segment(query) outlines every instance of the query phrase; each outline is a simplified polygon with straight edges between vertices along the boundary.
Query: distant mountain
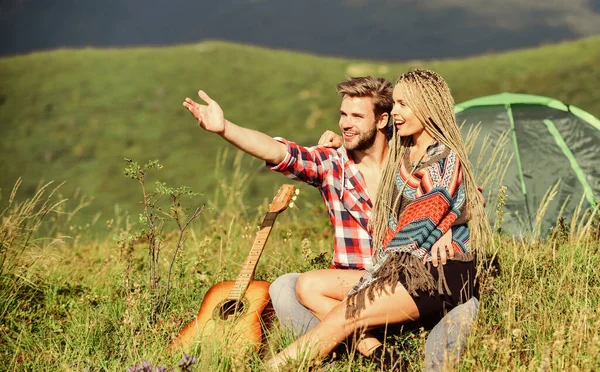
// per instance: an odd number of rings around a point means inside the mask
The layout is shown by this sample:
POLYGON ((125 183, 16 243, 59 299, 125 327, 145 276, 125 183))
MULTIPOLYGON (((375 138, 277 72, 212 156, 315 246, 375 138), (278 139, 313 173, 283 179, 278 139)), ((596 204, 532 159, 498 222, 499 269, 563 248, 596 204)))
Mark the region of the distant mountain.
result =
POLYGON ((600 0, 541 1, 537 0, 229 0, 107 0, 100 1, 79 0, 3 0, 0 4, 0 55, 18 54, 36 50, 63 47, 154 45, 196 42, 208 39, 220 39, 330 55, 374 59, 400 60, 456 57, 525 47, 600 34, 600 0))

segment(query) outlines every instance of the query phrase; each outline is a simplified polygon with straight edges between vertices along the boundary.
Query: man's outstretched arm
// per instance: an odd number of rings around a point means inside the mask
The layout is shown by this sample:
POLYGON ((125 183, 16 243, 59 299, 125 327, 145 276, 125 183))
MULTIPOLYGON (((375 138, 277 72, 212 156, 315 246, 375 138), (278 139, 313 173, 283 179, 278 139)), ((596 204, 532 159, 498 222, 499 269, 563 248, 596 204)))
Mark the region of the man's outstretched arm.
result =
POLYGON ((206 105, 198 103, 187 97, 183 104, 198 122, 198 125, 207 131, 218 134, 226 140, 243 151, 253 156, 272 164, 277 164, 283 161, 287 153, 287 149, 286 145, 263 133, 236 125, 228 121, 224 117, 223 111, 216 101, 212 100, 204 91, 200 90, 197 95, 206 103, 206 105))

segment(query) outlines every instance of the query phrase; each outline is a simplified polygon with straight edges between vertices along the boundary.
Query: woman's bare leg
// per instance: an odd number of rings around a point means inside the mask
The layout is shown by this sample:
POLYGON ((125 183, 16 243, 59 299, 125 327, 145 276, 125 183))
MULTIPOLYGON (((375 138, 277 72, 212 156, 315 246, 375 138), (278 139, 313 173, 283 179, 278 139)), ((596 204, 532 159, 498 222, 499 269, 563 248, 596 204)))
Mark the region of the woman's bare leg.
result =
POLYGON ((296 294, 299 302, 310 310, 318 319, 322 319, 337 305, 346 297, 348 293, 366 272, 361 270, 323 269, 306 272, 300 275, 296 285, 296 294))
MULTIPOLYGON (((363 270, 354 270, 324 269, 307 272, 302 274, 298 280, 296 288, 296 294, 300 303, 307 308, 320 320, 324 319, 326 315, 346 297, 348 293, 364 274, 363 270)), ((368 332, 355 344, 356 350, 365 356, 368 356, 376 349, 383 344, 369 332, 368 332)))
POLYGON ((275 368, 289 359, 295 359, 301 356, 307 359, 321 358, 327 355, 350 335, 357 331, 384 326, 388 324, 419 320, 419 312, 414 301, 403 286, 398 283, 393 294, 388 287, 388 293, 383 292, 375 297, 373 302, 366 301, 366 307, 355 318, 346 318, 346 300, 342 301, 329 312, 316 327, 301 337, 277 355, 269 362, 269 366, 275 368))

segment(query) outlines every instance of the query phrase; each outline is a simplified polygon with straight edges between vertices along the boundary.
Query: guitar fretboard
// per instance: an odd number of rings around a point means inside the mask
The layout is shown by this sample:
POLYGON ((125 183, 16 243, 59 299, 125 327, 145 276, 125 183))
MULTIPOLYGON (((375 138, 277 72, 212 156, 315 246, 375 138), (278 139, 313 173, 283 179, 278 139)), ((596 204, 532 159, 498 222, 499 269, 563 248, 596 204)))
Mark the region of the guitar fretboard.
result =
POLYGON ((242 266, 241 270, 232 289, 229 294, 228 300, 238 301, 242 299, 248 287, 254 276, 256 267, 271 231, 278 213, 276 212, 268 212, 263 221, 248 255, 242 266))

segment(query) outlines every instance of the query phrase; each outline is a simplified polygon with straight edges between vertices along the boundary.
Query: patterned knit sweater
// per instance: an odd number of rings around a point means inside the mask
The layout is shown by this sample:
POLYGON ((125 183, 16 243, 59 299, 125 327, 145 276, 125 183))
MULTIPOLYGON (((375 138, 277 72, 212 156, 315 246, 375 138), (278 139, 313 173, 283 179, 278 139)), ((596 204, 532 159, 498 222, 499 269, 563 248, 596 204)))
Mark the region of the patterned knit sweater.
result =
POLYGON ((443 144, 438 142, 429 147, 423 159, 416 164, 411 164, 407 153, 396 176, 395 200, 398 194, 402 193, 400 208, 388 217, 388 228, 381 247, 375 251, 373 268, 368 270, 358 283, 349 293, 348 303, 350 314, 363 308, 365 295, 372 301, 375 291, 380 292, 388 285, 394 287, 399 279, 399 273, 402 272, 410 293, 416 295, 418 290, 433 292, 436 287, 442 293, 443 271, 440 276, 442 281, 436 285, 430 272, 422 262, 423 258, 427 255, 430 262, 429 253, 434 243, 452 227, 453 237, 452 247, 455 253, 455 259, 469 261, 473 259, 469 251, 469 233, 467 225, 451 226, 463 211, 466 201, 465 187, 462 182, 461 164, 456 153, 443 144))
MULTIPOLYGON (((462 183, 462 175, 461 166, 456 153, 438 141, 429 147, 423 160, 417 164, 409 164, 407 153, 396 176, 396 187, 394 197, 402 190, 402 204, 396 215, 389 215, 388 230, 383 242, 383 247, 414 253, 420 258, 430 251, 433 245, 452 225, 460 215, 466 201, 465 189, 462 183), (411 176, 411 171, 416 165, 416 168, 411 176)), ((469 249, 469 235, 466 225, 459 225, 453 229, 453 247, 456 252, 468 253, 469 249)), ((382 252, 381 248, 378 253, 382 252)))

